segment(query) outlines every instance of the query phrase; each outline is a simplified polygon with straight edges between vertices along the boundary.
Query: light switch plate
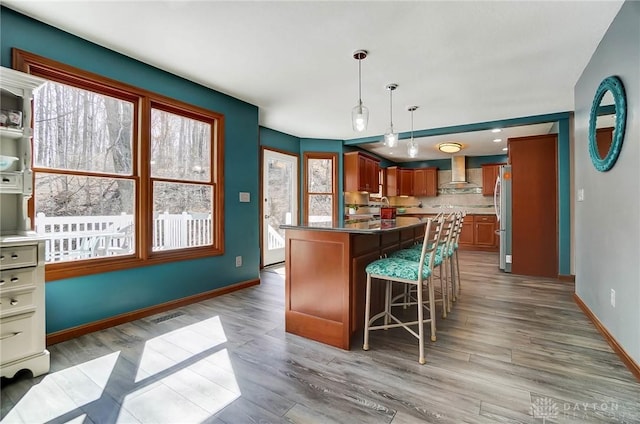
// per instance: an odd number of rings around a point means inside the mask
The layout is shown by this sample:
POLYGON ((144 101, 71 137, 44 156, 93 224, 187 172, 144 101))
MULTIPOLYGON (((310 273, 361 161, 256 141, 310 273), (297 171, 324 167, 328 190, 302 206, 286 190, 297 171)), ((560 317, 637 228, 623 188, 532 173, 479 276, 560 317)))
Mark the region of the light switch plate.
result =
POLYGON ((250 202, 250 193, 248 192, 240 192, 239 195, 239 201, 242 202, 250 202))
POLYGON ((579 188, 577 192, 577 201, 582 202, 580 201, 584 201, 584 190, 583 188, 579 188))
POLYGON ((505 261, 506 263, 511 264, 512 262, 512 255, 506 255, 505 257, 505 261))

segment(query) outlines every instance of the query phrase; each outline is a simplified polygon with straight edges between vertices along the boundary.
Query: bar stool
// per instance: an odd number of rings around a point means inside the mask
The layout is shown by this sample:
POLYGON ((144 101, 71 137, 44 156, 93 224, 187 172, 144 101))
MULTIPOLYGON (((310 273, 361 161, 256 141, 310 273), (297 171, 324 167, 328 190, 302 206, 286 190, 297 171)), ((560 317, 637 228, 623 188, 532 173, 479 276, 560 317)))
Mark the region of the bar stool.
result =
POLYGON ((431 323, 431 340, 436 341, 434 310, 435 312, 434 291, 432 281, 432 274, 435 258, 435 254, 441 234, 442 225, 429 218, 425 225, 425 232, 419 261, 414 261, 398 258, 384 258, 375 261, 366 266, 367 278, 365 309, 364 338, 363 349, 369 351, 369 331, 402 327, 419 340, 419 363, 424 365, 424 323, 431 323), (392 285, 393 281, 417 288, 416 293, 417 321, 402 321, 392 313, 392 285), (371 279, 385 280, 385 304, 382 312, 370 317, 371 297, 371 279), (429 317, 424 319, 424 308, 423 293, 425 286, 428 290, 429 317), (380 325, 373 325, 379 318, 384 318, 384 323, 380 325), (417 325, 418 330, 417 334, 410 326, 417 325))
MULTIPOLYGON (((451 238, 455 231, 455 225, 456 219, 455 214, 451 213, 445 218, 440 218, 442 222, 441 234, 435 254, 434 265, 433 269, 438 269, 438 276, 440 280, 440 298, 434 301, 442 304, 442 317, 446 318, 448 313, 451 309, 449 293, 449 273, 448 268, 451 268, 451 253, 451 238)), ((399 250, 391 253, 389 257, 409 260, 418 262, 420 259, 420 254, 419 245, 415 245, 410 248, 399 250)), ((413 293, 405 291, 402 295, 405 299, 413 293)), ((394 306, 399 304, 394 302, 394 306)))

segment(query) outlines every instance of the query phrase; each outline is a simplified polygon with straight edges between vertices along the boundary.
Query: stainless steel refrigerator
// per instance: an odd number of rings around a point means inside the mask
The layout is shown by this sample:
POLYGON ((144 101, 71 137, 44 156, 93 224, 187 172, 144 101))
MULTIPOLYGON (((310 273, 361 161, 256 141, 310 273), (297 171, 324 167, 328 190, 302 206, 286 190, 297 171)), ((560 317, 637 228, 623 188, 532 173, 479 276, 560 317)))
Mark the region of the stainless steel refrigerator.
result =
POLYGON ((499 226, 499 250, 500 256, 499 269, 511 273, 512 253, 512 175, 510 165, 500 166, 499 174, 496 181, 494 192, 494 205, 499 226))

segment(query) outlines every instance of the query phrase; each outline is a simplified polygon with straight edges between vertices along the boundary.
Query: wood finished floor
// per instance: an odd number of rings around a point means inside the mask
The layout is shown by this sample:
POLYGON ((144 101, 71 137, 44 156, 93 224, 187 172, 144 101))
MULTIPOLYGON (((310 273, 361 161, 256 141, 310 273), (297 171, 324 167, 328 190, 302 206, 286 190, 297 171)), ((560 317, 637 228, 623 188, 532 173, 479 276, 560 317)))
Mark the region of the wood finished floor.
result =
POLYGON ((426 344, 427 365, 417 363, 417 341, 401 329, 372 332, 370 352, 361 351, 361 337, 351 351, 344 351, 284 333, 284 277, 273 271, 262 272, 262 285, 178 309, 170 320, 153 322, 170 314, 164 313, 51 346, 51 373, 34 379, 25 374, 1 382, 1 414, 5 423, 275 423, 495 423, 500 422, 543 423, 630 423, 640 423, 640 386, 572 300, 573 285, 552 280, 509 275, 497 271, 497 255, 492 253, 462 252, 463 294, 446 320, 438 320, 438 342, 426 344))

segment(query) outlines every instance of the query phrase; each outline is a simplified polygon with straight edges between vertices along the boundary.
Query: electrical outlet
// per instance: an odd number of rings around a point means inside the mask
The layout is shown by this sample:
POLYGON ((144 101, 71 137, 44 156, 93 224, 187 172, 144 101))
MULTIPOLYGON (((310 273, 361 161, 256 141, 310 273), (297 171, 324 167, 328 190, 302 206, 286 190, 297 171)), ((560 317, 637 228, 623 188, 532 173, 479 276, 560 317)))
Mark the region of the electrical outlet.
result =
POLYGON ((611 289, 610 294, 610 300, 611 306, 615 308, 616 304, 615 306, 616 298, 616 294, 614 289, 611 289))
POLYGON ((505 261, 506 263, 511 264, 512 262, 512 255, 505 255, 505 261))
POLYGON ((583 188, 579 188, 577 194, 577 201, 582 202, 580 201, 584 201, 584 190, 583 188))
POLYGON ((236 256, 235 261, 236 268, 237 267, 241 267, 242 265, 242 256, 236 256))

